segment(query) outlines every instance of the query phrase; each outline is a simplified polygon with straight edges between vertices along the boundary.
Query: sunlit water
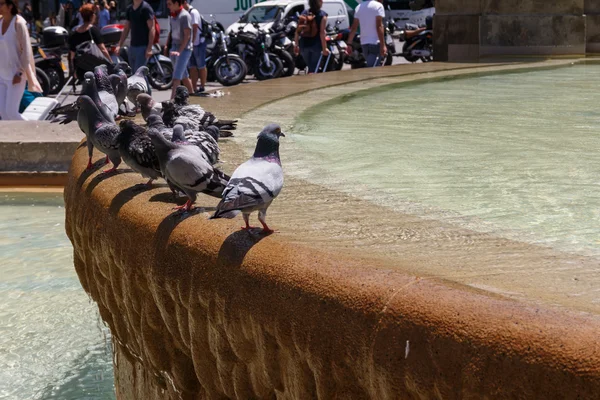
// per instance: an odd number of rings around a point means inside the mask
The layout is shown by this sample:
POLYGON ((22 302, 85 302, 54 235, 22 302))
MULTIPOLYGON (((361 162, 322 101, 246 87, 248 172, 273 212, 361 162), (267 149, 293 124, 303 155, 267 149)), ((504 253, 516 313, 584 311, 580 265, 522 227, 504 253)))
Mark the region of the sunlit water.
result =
POLYGON ((386 87, 343 96, 308 110, 296 119, 291 137, 286 138, 286 151, 304 178, 402 212, 453 223, 470 229, 584 255, 600 256, 600 111, 597 100, 600 83, 600 65, 579 65, 566 68, 386 87))
POLYGON ((63 200, 61 194, 34 194, 0 193, 0 329, 0 399, 22 400, 39 399, 76 400, 87 399, 114 399, 112 356, 109 330, 102 324, 95 304, 91 302, 81 287, 73 267, 72 247, 65 233, 63 200))

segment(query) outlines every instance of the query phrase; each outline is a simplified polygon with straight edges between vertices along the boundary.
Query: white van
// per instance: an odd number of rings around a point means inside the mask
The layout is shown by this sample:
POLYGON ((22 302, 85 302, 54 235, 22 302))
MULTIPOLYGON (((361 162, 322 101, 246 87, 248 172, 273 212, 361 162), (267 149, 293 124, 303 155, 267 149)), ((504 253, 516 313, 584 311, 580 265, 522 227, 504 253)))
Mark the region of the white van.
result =
MULTIPOLYGON (((232 31, 237 32, 241 26, 246 31, 251 31, 255 30, 252 23, 257 22, 262 29, 268 30, 278 17, 284 20, 288 19, 302 13, 308 6, 307 0, 267 0, 254 5, 240 17, 238 21, 228 26, 225 33, 232 31)), ((350 25, 347 4, 342 0, 324 0, 322 9, 328 14, 328 22, 331 27, 336 26, 336 21, 341 20, 338 25, 339 29, 348 29, 350 25)))

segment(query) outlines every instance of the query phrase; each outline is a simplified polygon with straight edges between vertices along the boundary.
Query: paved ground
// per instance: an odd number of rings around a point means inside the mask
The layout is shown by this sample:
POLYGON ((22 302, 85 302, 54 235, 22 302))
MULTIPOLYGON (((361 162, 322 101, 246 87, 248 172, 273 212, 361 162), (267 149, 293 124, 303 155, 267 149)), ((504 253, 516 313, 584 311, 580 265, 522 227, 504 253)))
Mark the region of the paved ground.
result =
MULTIPOLYGON (((163 91, 158 91, 153 89, 153 98, 159 102, 167 100, 170 98, 171 90, 163 91)), ((206 88, 208 92, 223 89, 223 86, 216 82, 208 82, 208 83, 206 88)), ((403 64, 411 64, 402 57, 395 57, 392 65, 403 64)), ((243 84, 258 82, 253 77, 249 76, 244 80, 243 84)), ((68 96, 64 103, 70 103, 76 100, 76 96, 68 96)), ((404 43, 399 41, 395 39, 397 52, 399 51, 404 43)), ((345 70, 350 69, 350 65, 347 64, 346 63, 342 69, 345 70)), ((78 86, 77 91, 82 90, 78 86)))

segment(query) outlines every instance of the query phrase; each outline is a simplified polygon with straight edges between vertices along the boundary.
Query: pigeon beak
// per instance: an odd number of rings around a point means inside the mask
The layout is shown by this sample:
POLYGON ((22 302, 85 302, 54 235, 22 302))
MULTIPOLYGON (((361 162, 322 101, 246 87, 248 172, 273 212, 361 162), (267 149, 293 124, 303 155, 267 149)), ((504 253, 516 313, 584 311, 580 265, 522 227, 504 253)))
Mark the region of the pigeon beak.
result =
POLYGON ((285 137, 286 135, 282 132, 280 132, 280 136, 281 136, 285 137))

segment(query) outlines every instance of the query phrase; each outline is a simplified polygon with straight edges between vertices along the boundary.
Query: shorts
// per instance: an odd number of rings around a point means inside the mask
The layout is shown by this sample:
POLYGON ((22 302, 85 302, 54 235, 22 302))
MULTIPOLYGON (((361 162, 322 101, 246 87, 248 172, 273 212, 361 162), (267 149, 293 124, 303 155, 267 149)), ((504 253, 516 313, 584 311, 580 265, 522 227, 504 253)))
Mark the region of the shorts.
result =
POLYGON ((206 48, 207 46, 206 41, 198 45, 193 47, 192 54, 189 63, 189 67, 192 68, 202 69, 206 67, 206 48))
MULTIPOLYGON (((173 79, 180 80, 184 79, 189 77, 188 70, 188 65, 192 52, 190 49, 186 49, 177 56, 170 56, 174 66, 173 79)), ((173 45, 170 51, 177 51, 179 47, 177 44, 177 46, 173 45)))

